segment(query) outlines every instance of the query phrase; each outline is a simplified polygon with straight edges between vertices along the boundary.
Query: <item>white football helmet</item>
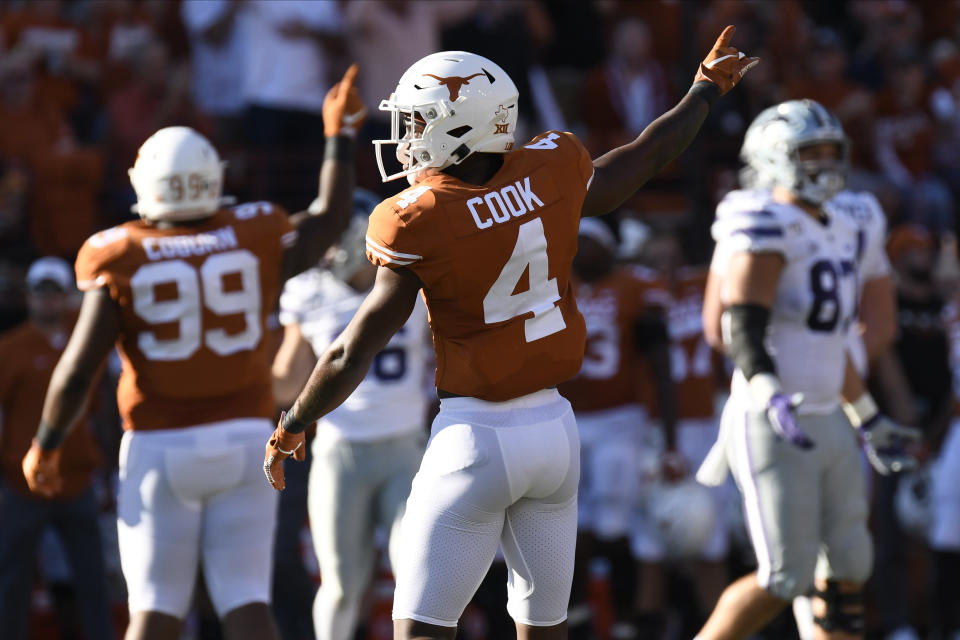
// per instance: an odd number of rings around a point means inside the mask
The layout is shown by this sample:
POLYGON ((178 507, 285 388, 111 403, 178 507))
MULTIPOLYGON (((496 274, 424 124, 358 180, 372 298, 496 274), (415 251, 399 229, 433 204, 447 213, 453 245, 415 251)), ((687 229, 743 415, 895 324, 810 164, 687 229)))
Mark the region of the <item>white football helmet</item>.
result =
POLYGON ((379 105, 379 110, 391 112, 391 139, 374 141, 378 165, 384 182, 407 176, 412 181, 417 172, 429 168, 441 169, 460 162, 474 152, 505 153, 512 149, 518 114, 518 91, 515 84, 502 68, 485 57, 462 51, 449 51, 431 54, 414 63, 402 76, 393 94, 379 105), (396 155, 403 167, 401 171, 388 176, 383 164, 382 147, 387 144, 397 145, 396 155))
POLYGON ((717 524, 717 508, 709 489, 688 478, 675 483, 661 482, 650 490, 647 513, 660 536, 667 556, 673 559, 686 559, 698 557, 704 550, 717 524))
POLYGON ((804 99, 787 101, 768 108, 761 112, 748 127, 739 157, 746 165, 740 176, 743 187, 759 189, 769 189, 775 186, 782 186, 811 204, 820 205, 844 188, 849 164, 849 141, 835 115, 813 100, 804 99), (800 162, 797 151, 803 147, 826 142, 838 144, 840 152, 838 160, 829 162, 819 160, 800 162))
POLYGON ((189 127, 177 126, 160 129, 142 144, 133 167, 127 171, 137 196, 137 203, 131 209, 147 220, 185 221, 208 217, 217 211, 223 202, 221 195, 225 163, 220 160, 218 153, 205 137, 189 127))

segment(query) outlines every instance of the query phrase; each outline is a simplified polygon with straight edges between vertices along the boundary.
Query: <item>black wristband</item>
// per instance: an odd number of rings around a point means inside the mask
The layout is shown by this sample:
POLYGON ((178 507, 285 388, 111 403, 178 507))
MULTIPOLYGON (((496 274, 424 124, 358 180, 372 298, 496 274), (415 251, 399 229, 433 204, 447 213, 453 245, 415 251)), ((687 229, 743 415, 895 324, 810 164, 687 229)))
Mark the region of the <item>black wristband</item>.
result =
POLYGON ((286 432, 295 434, 304 432, 310 425, 310 423, 305 423, 296 418, 293 414, 292 410, 285 412, 285 413, 281 422, 281 426, 286 432))
POLYGON ((725 326, 724 339, 727 354, 736 366, 740 369, 747 380, 751 380, 758 373, 776 374, 775 363, 764 345, 770 316, 770 309, 758 304, 741 303, 732 305, 726 310, 722 321, 725 326))
POLYGON ((710 108, 721 95, 719 86, 711 82, 702 80, 694 83, 688 91, 688 94, 692 94, 700 97, 705 100, 710 108))
POLYGON ((325 138, 324 160, 330 160, 344 162, 352 162, 354 158, 355 146, 355 139, 346 135, 338 135, 325 138))
POLYGON ((55 429, 43 420, 41 420, 34 438, 42 450, 47 451, 51 451, 57 449, 62 443, 66 436, 66 431, 55 429))

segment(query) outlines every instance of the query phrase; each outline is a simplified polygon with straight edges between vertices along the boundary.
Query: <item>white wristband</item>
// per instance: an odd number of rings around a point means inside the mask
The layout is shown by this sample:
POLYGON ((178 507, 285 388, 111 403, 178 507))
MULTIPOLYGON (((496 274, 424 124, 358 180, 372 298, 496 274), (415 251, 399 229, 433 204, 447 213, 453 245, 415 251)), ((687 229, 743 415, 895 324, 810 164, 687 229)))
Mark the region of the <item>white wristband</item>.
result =
POLYGON ((869 392, 865 392, 852 403, 846 402, 842 402, 842 407, 850 422, 855 428, 859 428, 864 424, 876 416, 879 410, 875 402, 869 392))
POLYGON ((751 396, 757 407, 762 410, 768 406, 770 399, 774 394, 782 392, 782 385, 779 379, 775 374, 762 372, 755 374, 748 382, 751 396))

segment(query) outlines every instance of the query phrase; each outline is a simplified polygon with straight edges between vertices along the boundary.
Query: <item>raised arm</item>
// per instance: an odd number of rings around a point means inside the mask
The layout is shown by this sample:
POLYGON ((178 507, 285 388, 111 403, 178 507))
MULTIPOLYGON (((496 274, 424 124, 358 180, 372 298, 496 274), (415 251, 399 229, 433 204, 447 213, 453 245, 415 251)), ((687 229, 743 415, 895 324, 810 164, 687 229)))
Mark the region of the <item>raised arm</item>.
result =
POLYGON ((320 172, 317 198, 307 210, 293 215, 291 221, 298 231, 297 241, 285 253, 282 274, 284 280, 315 265, 326 250, 335 243, 348 226, 353 204, 352 196, 355 184, 355 136, 367 113, 354 85, 358 67, 354 63, 346 72, 342 80, 331 88, 324 99, 323 112, 325 142, 324 159, 320 172))
POLYGON ((711 51, 700 65, 691 88, 676 106, 647 126, 634 141, 610 151, 593 161, 594 175, 583 206, 583 216, 603 215, 614 210, 684 150, 692 141, 705 119, 713 102, 736 85, 746 72, 759 62, 759 58, 747 57, 729 44, 735 29, 731 24, 722 32, 711 51))
POLYGON ((384 348, 394 334, 403 326, 413 309, 421 284, 416 275, 407 269, 392 269, 380 267, 373 287, 349 324, 320 357, 303 390, 290 410, 286 413, 267 445, 264 466, 264 471, 270 484, 281 491, 284 487, 282 460, 292 455, 299 460, 303 459, 304 429, 315 421, 341 404, 364 379, 376 354, 384 348))
POLYGON ((58 470, 59 448, 70 428, 81 416, 98 370, 113 347, 120 332, 119 310, 105 287, 85 292, 78 320, 68 343, 52 375, 45 399, 40 424, 32 445, 23 462, 23 470, 30 489, 47 497, 54 495, 60 490, 61 481, 58 470))

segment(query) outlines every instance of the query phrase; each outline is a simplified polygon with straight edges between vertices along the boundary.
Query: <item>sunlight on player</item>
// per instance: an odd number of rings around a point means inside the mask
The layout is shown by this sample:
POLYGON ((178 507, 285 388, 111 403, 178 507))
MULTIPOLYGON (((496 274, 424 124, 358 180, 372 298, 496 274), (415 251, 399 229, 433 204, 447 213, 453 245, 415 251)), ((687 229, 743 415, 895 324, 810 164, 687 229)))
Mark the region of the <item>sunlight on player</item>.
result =
POLYGON ((176 639, 191 604, 195 577, 201 565, 213 606, 222 620, 226 640, 270 640, 277 637, 268 604, 277 497, 259 477, 260 447, 275 414, 265 322, 282 281, 307 268, 338 238, 349 219, 354 178, 354 146, 350 126, 357 126, 365 111, 352 83, 358 70, 353 66, 327 96, 323 108, 326 149, 320 177, 319 216, 306 211, 289 218, 283 210, 267 201, 222 208, 223 166, 215 149, 202 135, 186 127, 161 128, 142 145, 130 174, 141 219, 95 234, 81 247, 76 266, 78 287, 85 292, 79 320, 52 377, 34 443, 22 463, 30 489, 47 496, 57 491, 59 446, 82 409, 87 389, 114 345, 120 352, 123 368, 118 388, 118 402, 125 429, 120 452, 117 514, 119 546, 131 617, 126 640, 176 639))
POLYGON ((404 557, 398 568, 393 612, 396 638, 454 638, 458 620, 501 545, 510 571, 507 606, 521 638, 565 638, 576 529, 576 495, 579 472, 579 442, 570 405, 553 388, 579 371, 584 348, 584 326, 568 281, 581 216, 611 212, 690 144, 716 98, 730 90, 756 62, 729 45, 734 28, 726 28, 702 65, 688 94, 633 141, 593 161, 577 138, 570 133, 548 132, 515 149, 518 91, 508 75, 496 63, 474 54, 453 51, 433 54, 417 62, 403 75, 393 95, 379 106, 393 117, 391 139, 374 141, 383 180, 405 177, 414 185, 374 209, 367 234, 367 257, 380 267, 373 289, 347 328, 321 356, 309 382, 266 446, 265 469, 273 486, 283 489, 282 460, 302 445, 306 426, 342 403, 365 376, 375 356, 406 320, 421 289, 429 310, 437 361, 437 389, 442 402, 420 470, 414 480, 401 528, 404 557), (405 144, 401 169, 388 174, 382 146, 405 144))
POLYGON ((757 556, 758 570, 728 586, 698 638, 702 640, 743 639, 769 622, 789 601, 816 586, 813 608, 817 638, 857 638, 863 635, 863 584, 872 570, 872 544, 866 525, 868 506, 858 441, 862 440, 869 462, 882 474, 900 472, 915 464, 903 447, 919 434, 885 419, 865 389, 847 349, 863 280, 888 276, 881 228, 866 233, 864 221, 883 219, 873 196, 842 191, 846 179, 848 142, 836 117, 814 101, 804 100, 781 103, 762 112, 748 128, 741 156, 747 164, 745 180, 752 189, 729 193, 718 207, 713 233, 717 243, 707 289, 704 324, 715 340, 722 305, 722 342, 737 368, 723 418, 720 439, 697 476, 707 484, 719 484, 731 467, 742 494, 749 532, 757 556))

